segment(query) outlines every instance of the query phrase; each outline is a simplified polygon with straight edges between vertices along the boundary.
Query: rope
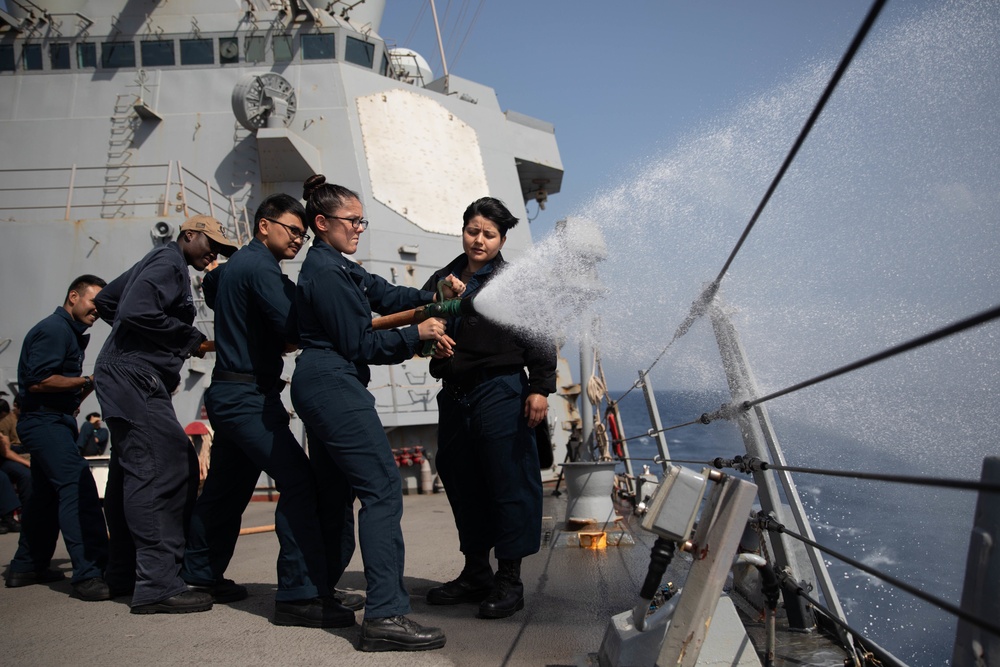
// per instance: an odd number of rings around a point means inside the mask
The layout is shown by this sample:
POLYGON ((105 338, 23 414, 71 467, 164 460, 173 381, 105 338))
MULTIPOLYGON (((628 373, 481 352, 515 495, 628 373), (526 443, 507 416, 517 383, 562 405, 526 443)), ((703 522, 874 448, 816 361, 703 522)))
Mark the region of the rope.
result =
POLYGON ((593 429, 595 441, 599 454, 599 461, 611 461, 607 429, 601 419, 601 403, 607 398, 607 388, 599 354, 594 350, 594 369, 588 381, 586 390, 588 399, 593 406, 593 429))

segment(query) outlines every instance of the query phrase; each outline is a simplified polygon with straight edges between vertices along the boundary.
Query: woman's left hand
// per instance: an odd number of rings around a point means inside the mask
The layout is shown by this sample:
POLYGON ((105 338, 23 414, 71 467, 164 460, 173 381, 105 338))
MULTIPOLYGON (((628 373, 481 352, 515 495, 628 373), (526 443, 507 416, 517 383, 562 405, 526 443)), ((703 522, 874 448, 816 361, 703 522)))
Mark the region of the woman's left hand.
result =
POLYGON ((467 286, 461 280, 454 276, 449 277, 444 279, 442 291, 446 299, 459 298, 464 292, 467 286))
POLYGON ((524 414, 527 419, 528 428, 534 428, 544 419, 547 413, 548 405, 547 397, 540 394, 533 393, 528 396, 525 403, 525 409, 524 414))
POLYGON ((444 333, 436 342, 434 350, 433 358, 438 359, 448 358, 454 355, 454 350, 455 342, 451 337, 444 333))

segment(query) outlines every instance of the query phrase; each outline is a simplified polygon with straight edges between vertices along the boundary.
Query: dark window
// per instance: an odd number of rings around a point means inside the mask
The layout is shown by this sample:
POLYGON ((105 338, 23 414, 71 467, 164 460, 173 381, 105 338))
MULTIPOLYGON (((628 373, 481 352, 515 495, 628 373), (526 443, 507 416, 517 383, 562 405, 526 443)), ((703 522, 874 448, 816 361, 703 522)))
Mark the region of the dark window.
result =
POLYGON ((29 70, 43 70, 42 53, 42 44, 24 44, 22 48, 22 57, 24 69, 29 70))
POLYGON ((181 65, 192 65, 215 64, 213 39, 181 39, 180 43, 181 65))
POLYGON ((14 47, 10 44, 2 44, 0 47, 0 71, 15 71, 14 47))
POLYGON ((173 66, 176 64, 173 41, 144 41, 140 42, 141 63, 145 67, 160 67, 173 66))
POLYGON ((239 62, 239 45, 238 38, 234 37, 219 38, 219 42, 220 64, 230 64, 239 62))
POLYGON ((383 53, 382 62, 380 68, 380 75, 386 76, 389 69, 389 59, 387 55, 383 53))
POLYGON ((264 36, 249 36, 245 38, 246 56, 246 61, 255 63, 265 61, 265 48, 266 42, 264 36))
POLYGON ((71 51, 69 43, 52 43, 50 46, 50 58, 52 70, 62 70, 71 69, 71 51))
POLYGON ((95 68, 97 63, 96 52, 96 44, 92 43, 77 43, 77 67, 81 69, 88 68, 95 68))
POLYGON ((349 62, 363 66, 368 68, 372 68, 374 60, 374 44, 370 43, 351 37, 347 37, 345 59, 349 62))
POLYGON ((293 44, 291 35, 275 35, 272 39, 272 44, 273 54, 275 62, 284 62, 291 61, 293 56, 293 44))
POLYGON ((306 34, 301 36, 302 57, 305 60, 332 59, 336 58, 335 47, 335 38, 334 34, 306 34))
POLYGON ((134 43, 130 41, 128 42, 106 42, 102 43, 101 56, 101 64, 103 68, 110 68, 135 67, 136 63, 136 57, 134 43))

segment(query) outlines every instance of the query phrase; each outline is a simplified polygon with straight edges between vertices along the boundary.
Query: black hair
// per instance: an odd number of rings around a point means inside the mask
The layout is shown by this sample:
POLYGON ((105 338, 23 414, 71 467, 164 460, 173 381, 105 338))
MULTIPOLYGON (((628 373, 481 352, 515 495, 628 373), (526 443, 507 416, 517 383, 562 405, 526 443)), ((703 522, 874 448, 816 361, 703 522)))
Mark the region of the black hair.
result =
POLYGON ((355 192, 345 187, 327 182, 325 176, 321 174, 315 174, 305 181, 303 188, 303 198, 306 202, 305 210, 306 218, 306 223, 313 232, 318 234, 315 224, 315 218, 319 215, 329 215, 345 205, 352 199, 360 202, 360 196, 355 192))
POLYGON ((282 193, 268 196, 258 207, 255 214, 255 224, 254 235, 260 232, 260 221, 265 218, 274 219, 282 216, 287 213, 295 214, 302 222, 304 226, 306 223, 306 211, 300 201, 289 195, 282 193))
POLYGON ((100 413, 94 412, 87 414, 86 419, 88 421, 94 417, 100 419, 101 417, 100 413))
POLYGON ((10 404, 4 399, 0 399, 0 414, 4 415, 11 412, 10 404))
POLYGON ((68 301, 70 293, 74 291, 81 295, 89 286, 96 286, 102 288, 107 285, 106 281, 94 275, 89 274, 85 274, 76 278, 70 285, 67 291, 65 301, 68 301))
POLYGON ((483 217, 497 225, 502 237, 506 236, 508 230, 517 225, 519 219, 513 216, 501 200, 491 197, 483 197, 471 203, 463 214, 463 230, 473 217, 479 216, 483 217))

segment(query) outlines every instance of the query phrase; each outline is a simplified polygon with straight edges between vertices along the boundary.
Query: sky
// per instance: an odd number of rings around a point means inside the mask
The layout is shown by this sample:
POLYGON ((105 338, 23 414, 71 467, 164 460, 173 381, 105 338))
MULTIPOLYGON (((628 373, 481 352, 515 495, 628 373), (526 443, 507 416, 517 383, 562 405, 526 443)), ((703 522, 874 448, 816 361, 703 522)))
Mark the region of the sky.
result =
MULTIPOLYGON (((436 0, 450 73, 493 87, 502 107, 553 123, 565 171, 561 193, 553 195, 533 223, 533 236, 545 235, 560 218, 587 213, 581 209, 596 191, 614 186, 625 172, 652 156, 671 149, 684 136, 697 130, 704 122, 731 109, 743 99, 777 85, 813 61, 839 59, 859 27, 871 3, 857 0, 720 0, 700 2, 649 0, 613 3, 590 0, 436 0)), ((379 33, 388 41, 419 51, 439 77, 443 71, 428 1, 389 0, 379 33)), ((926 2, 888 3, 879 23, 891 23, 926 2)), ((533 203, 528 204, 529 217, 539 213, 533 203)))

